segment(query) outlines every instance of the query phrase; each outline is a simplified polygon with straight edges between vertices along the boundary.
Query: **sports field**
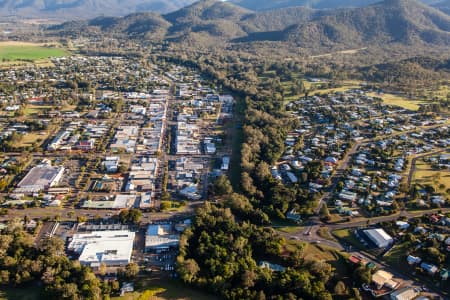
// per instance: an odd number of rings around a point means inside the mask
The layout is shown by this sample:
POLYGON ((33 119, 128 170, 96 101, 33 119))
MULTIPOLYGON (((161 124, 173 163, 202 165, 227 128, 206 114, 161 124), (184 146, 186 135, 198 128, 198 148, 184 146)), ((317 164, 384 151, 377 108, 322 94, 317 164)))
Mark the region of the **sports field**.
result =
POLYGON ((31 61, 33 62, 39 60, 47 59, 51 57, 62 57, 67 55, 69 53, 65 50, 54 46, 47 46, 40 44, 21 42, 8 41, 6 42, 0 42, 0 61, 31 61))

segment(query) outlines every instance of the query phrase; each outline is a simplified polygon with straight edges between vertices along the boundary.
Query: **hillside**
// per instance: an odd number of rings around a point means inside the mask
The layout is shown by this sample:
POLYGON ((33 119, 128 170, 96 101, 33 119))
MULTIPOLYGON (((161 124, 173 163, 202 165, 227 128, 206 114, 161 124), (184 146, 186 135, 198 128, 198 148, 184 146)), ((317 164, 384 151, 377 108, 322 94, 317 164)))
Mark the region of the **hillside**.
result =
MULTIPOLYGON (((230 0, 230 2, 245 8, 256 11, 261 11, 282 8, 300 6, 308 7, 316 9, 331 9, 340 8, 363 7, 380 2, 380 0, 230 0)), ((423 0, 420 2, 427 4, 435 4, 441 0, 423 0)))
POLYGON ((44 18, 64 20, 81 19, 94 18, 102 15, 107 16, 123 16, 131 13, 147 11, 152 11, 161 13, 165 13, 179 9, 194 2, 195 0, 99 0, 4 0, 0 2, 0 16, 15 16, 25 18, 44 18))
POLYGON ((434 7, 449 15, 450 15, 450 0, 444 0, 444 1, 434 4, 433 3, 433 8, 434 7))
POLYGON ((228 42, 238 44, 256 42, 269 42, 285 43, 307 49, 322 50, 338 50, 374 46, 386 47, 390 45, 417 46, 428 48, 435 46, 450 46, 450 16, 436 9, 413 0, 389 0, 365 7, 329 10, 316 10, 303 7, 287 8, 258 12, 250 11, 230 3, 211 0, 204 0, 174 12, 161 16, 154 14, 136 14, 122 18, 98 18, 88 22, 70 22, 52 29, 65 31, 72 30, 83 32, 102 30, 109 33, 148 37, 177 42, 186 42, 193 45, 210 46, 218 46, 228 42))
POLYGON ((334 14, 320 16, 309 21, 300 23, 290 26, 276 34, 268 34, 254 33, 239 41, 243 42, 256 40, 263 41, 267 36, 267 40, 273 41, 275 36, 277 41, 288 41, 301 47, 345 48, 365 47, 369 45, 375 45, 397 43, 407 45, 423 44, 444 45, 450 45, 450 17, 439 11, 413 0, 389 0, 384 2, 363 8, 345 9, 336 10, 334 14))

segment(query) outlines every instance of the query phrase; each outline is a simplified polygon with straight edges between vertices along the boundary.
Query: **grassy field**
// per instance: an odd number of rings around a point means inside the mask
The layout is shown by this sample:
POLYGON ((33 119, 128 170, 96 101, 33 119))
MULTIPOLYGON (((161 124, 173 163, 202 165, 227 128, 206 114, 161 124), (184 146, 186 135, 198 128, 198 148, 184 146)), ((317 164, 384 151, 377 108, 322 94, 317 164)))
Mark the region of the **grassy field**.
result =
POLYGON ((301 241, 289 240, 285 246, 286 250, 291 251, 295 251, 295 249, 301 249, 303 255, 303 259, 310 261, 324 261, 330 264, 335 270, 339 276, 346 276, 347 274, 346 254, 335 249, 324 245, 314 244, 302 242, 301 241))
POLYGON ((317 234, 321 237, 325 239, 335 241, 335 239, 330 233, 328 228, 326 227, 322 227, 318 229, 317 234))
POLYGON ((218 297, 199 291, 190 288, 181 283, 180 281, 168 278, 162 278, 151 276, 153 277, 143 277, 139 283, 142 288, 135 288, 138 290, 133 293, 129 293, 121 297, 111 297, 112 300, 188 300, 214 300, 219 299, 218 297))
POLYGON ((343 229, 339 230, 333 231, 333 235, 337 238, 346 242, 360 249, 364 249, 365 248, 363 244, 359 241, 349 229, 343 229))
POLYGON ((40 144, 48 138, 49 133, 47 132, 44 133, 46 134, 42 134, 34 132, 32 133, 24 134, 18 146, 21 147, 31 146, 32 144, 36 143, 40 144))
POLYGON ((416 163, 416 168, 413 175, 412 184, 426 185, 430 185, 434 187, 436 191, 444 192, 450 188, 450 172, 447 170, 436 170, 432 168, 429 164, 420 159, 416 163))
POLYGON ((409 110, 416 111, 420 108, 420 104, 421 104, 425 103, 423 101, 413 100, 401 96, 390 94, 384 94, 370 93, 367 95, 374 97, 380 98, 382 99, 384 104, 389 105, 393 105, 401 107, 409 110))
POLYGON ((406 262, 406 255, 407 251, 410 246, 408 243, 402 243, 404 244, 396 245, 385 255, 383 259, 390 265, 398 267, 403 268, 406 262))
POLYGON ((52 47, 47 47, 41 44, 28 43, 22 42, 0 42, 0 60, 4 62, 7 61, 28 61, 32 62, 40 60, 47 59, 51 57, 61 57, 65 56, 69 53, 62 48, 52 47))

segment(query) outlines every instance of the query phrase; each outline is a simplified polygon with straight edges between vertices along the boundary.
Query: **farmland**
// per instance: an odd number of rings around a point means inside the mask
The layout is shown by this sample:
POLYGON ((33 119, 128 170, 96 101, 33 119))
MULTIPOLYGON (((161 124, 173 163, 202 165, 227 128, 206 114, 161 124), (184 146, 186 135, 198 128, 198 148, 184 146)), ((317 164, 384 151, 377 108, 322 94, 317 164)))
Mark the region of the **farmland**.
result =
POLYGON ((54 46, 46 46, 42 44, 27 43, 21 42, 0 42, 0 60, 5 63, 6 62, 15 62, 19 61, 33 62, 47 59, 51 57, 62 57, 67 55, 69 53, 65 50, 54 46))

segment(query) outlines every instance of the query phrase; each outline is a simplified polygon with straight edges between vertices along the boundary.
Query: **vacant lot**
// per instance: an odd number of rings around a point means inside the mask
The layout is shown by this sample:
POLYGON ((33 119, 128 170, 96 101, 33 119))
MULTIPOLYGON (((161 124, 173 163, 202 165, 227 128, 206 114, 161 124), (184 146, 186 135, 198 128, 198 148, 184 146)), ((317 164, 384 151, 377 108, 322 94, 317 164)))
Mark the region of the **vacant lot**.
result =
POLYGON ((112 299, 117 300, 168 300, 215 300, 220 298, 208 293, 196 290, 185 285, 179 280, 169 278, 162 274, 161 277, 153 275, 149 277, 142 277, 135 287, 137 291, 133 293, 129 293, 121 297, 112 297, 112 299))
POLYGON ((51 46, 52 47, 48 47, 40 44, 27 43, 21 42, 0 42, 0 60, 4 62, 13 61, 29 61, 33 62, 38 60, 47 59, 51 57, 61 57, 65 56, 69 53, 63 49, 51 46))
POLYGON ((415 171, 413 177, 412 184, 427 185, 431 185, 437 191, 445 192, 446 190, 450 188, 450 172, 448 169, 440 170, 433 169, 432 166, 422 160, 417 160, 416 165, 415 171))

